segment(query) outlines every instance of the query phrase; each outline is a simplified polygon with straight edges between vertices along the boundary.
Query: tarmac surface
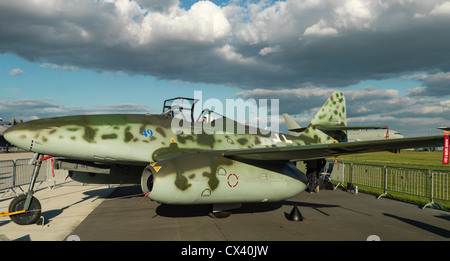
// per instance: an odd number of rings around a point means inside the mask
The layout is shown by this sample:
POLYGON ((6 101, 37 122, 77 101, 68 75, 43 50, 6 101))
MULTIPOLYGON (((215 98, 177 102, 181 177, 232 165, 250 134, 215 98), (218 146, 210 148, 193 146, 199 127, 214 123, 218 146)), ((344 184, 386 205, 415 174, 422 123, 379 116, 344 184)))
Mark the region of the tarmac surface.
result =
POLYGON ((133 240, 158 241, 324 241, 366 241, 370 235, 385 241, 450 241, 450 212, 428 208, 422 209, 417 205, 386 199, 377 199, 372 195, 360 193, 356 195, 340 190, 323 190, 318 193, 302 193, 288 200, 277 203, 261 203, 243 204, 242 208, 236 210, 227 218, 213 218, 208 216, 209 210, 207 205, 186 206, 162 205, 148 199, 142 200, 143 196, 139 186, 124 186, 118 188, 82 221, 71 233, 82 240, 121 241, 133 240), (286 218, 296 204, 303 217, 303 221, 290 221, 286 218))
MULTIPOLYGON (((127 185, 111 187, 103 185, 86 185, 73 181, 69 181, 51 189, 42 184, 35 194, 42 206, 43 225, 18 226, 7 217, 0 217, 0 241, 63 241, 67 240, 94 241, 186 241, 193 242, 216 241, 266 241, 363 241, 374 239, 385 241, 450 241, 450 212, 431 208, 421 209, 418 205, 406 203, 384 198, 378 199, 372 195, 361 193, 357 195, 338 189, 334 190, 322 190, 318 193, 302 193, 290 199, 276 203, 253 203, 243 204, 242 208, 234 210, 228 218, 210 218, 208 205, 181 206, 171 205, 161 205, 149 199, 144 199, 139 185, 127 185), (303 221, 290 221, 286 218, 295 205, 304 217, 303 221)), ((10 202, 15 195, 8 193, 0 199, 0 211, 6 211, 10 202)))
MULTIPOLYGON (((104 185, 86 185, 73 181, 59 184, 52 189, 43 184, 35 191, 34 196, 40 201, 42 208, 41 215, 44 219, 44 225, 35 225, 37 224, 22 226, 18 225, 11 221, 10 217, 0 217, 0 241, 61 241, 87 217, 91 211, 95 209, 114 189, 104 185)), ((16 194, 8 192, 3 198, 0 198, 0 212, 7 211, 9 204, 16 194)), ((28 186, 23 186, 24 191, 28 190, 28 186)), ((3 190, 0 194, 4 194, 3 190)))

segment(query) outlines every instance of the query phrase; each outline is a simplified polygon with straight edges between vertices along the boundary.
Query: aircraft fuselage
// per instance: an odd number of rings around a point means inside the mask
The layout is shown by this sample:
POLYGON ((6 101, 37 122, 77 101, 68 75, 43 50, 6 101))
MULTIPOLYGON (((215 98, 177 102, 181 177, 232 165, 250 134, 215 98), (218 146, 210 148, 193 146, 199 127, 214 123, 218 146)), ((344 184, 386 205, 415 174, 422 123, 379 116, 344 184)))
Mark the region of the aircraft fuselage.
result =
MULTIPOLYGON (((22 123, 9 129, 5 134, 5 138, 15 145, 29 151, 75 160, 116 165, 128 165, 143 166, 132 175, 139 176, 144 193, 151 191, 150 198, 162 203, 175 204, 225 203, 277 201, 291 197, 303 191, 306 187, 306 177, 289 161, 268 164, 267 162, 241 162, 223 157, 221 150, 263 147, 299 145, 305 142, 289 135, 276 133, 262 134, 207 133, 194 128, 210 128, 211 124, 199 124, 189 123, 191 133, 176 134, 171 129, 173 117, 162 115, 95 115, 69 116, 36 120, 22 123)), ((91 181, 108 184, 113 176, 120 177, 112 180, 121 180, 120 175, 124 176, 120 168, 111 168, 109 175, 91 174, 73 170, 73 179, 87 183, 91 181)), ((227 121, 228 125, 235 121, 227 121)))
MULTIPOLYGON (((81 160, 85 160, 101 162, 122 162, 139 164, 153 162, 157 160, 189 151, 222 150, 261 147, 298 145, 305 144, 291 135, 284 134, 228 134, 206 133, 200 129, 200 134, 174 134, 171 129, 172 117, 161 115, 142 115, 112 114, 110 115, 91 115, 71 116, 43 119, 26 122, 9 129, 5 134, 5 138, 15 145, 29 151, 81 160)), ((207 125, 192 125, 192 129, 198 126, 202 127, 207 125)))

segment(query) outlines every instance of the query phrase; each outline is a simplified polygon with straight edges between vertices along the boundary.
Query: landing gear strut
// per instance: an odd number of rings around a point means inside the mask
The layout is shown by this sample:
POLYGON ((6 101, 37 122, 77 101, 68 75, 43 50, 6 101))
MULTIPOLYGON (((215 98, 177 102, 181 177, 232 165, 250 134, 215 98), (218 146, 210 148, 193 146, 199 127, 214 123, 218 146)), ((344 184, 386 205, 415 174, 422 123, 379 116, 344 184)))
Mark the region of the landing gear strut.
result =
POLYGON ((9 214, 8 214, 13 222, 19 225, 25 225, 34 224, 40 218, 41 212, 41 205, 39 201, 33 196, 34 191, 33 191, 36 180, 39 174, 40 168, 42 163, 41 159, 42 155, 37 153, 35 153, 32 159, 34 167, 33 171, 33 175, 31 181, 27 194, 21 195, 17 197, 10 203, 9 208, 9 214))

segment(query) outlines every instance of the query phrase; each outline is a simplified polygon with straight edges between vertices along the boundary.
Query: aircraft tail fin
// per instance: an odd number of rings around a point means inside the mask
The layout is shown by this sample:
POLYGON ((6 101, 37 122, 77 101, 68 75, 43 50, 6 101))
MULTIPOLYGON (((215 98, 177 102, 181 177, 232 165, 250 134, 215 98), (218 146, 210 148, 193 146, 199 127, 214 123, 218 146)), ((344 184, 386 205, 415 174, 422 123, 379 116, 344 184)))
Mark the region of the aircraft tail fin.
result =
POLYGON ((307 128, 301 128, 288 114, 284 113, 281 115, 283 116, 287 127, 289 131, 290 135, 299 137, 301 134, 300 132, 304 131, 307 128))
POLYGON ((335 91, 328 99, 320 109, 306 129, 301 134, 307 144, 315 144, 339 142, 347 142, 347 129, 346 106, 345 98, 342 92, 335 91))

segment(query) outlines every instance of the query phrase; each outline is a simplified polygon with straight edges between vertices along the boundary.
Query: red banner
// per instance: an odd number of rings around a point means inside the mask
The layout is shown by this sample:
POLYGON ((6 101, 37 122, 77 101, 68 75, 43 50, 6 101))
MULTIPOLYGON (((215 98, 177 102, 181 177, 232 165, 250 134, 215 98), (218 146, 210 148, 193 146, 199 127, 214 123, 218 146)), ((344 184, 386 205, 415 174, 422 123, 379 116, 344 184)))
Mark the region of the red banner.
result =
POLYGON ((445 136, 444 138, 444 142, 443 159, 443 164, 449 164, 449 141, 450 137, 449 136, 445 136))

